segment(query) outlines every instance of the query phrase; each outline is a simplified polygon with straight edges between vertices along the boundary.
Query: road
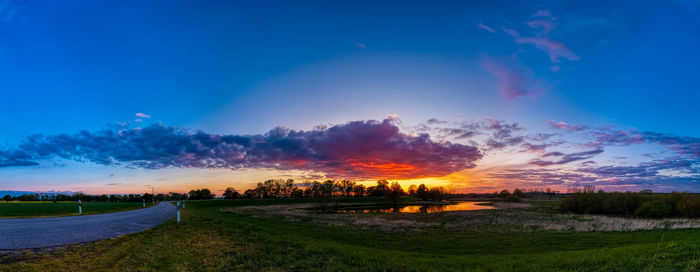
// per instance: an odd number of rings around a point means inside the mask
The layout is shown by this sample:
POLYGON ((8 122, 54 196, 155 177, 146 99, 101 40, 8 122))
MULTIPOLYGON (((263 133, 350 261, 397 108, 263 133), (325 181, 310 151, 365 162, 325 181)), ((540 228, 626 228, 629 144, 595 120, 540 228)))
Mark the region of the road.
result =
POLYGON ((14 219, 0 219, 0 250, 7 250, 56 246, 70 244, 95 241, 143 231, 163 223, 176 215, 176 207, 168 202, 162 202, 152 207, 129 211, 92 215, 61 217, 14 219))

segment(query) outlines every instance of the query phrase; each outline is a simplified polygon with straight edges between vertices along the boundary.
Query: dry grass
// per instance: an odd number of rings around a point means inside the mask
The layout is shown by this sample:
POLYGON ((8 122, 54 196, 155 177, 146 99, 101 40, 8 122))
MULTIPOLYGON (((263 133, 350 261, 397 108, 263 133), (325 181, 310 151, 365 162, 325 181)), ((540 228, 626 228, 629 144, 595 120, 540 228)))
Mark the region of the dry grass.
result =
POLYGON ((385 232, 416 231, 438 228, 443 228, 455 231, 482 231, 499 232, 548 230, 553 231, 580 232, 600 231, 604 232, 673 229, 700 228, 700 220, 692 219, 651 219, 616 217, 593 215, 552 214, 531 210, 532 205, 524 203, 495 202, 496 210, 459 211, 423 214, 384 213, 323 213, 309 209, 316 206, 312 203, 288 205, 250 206, 239 208, 225 208, 220 211, 251 215, 257 217, 276 217, 295 222, 305 221, 336 226, 345 226, 377 230, 385 232))

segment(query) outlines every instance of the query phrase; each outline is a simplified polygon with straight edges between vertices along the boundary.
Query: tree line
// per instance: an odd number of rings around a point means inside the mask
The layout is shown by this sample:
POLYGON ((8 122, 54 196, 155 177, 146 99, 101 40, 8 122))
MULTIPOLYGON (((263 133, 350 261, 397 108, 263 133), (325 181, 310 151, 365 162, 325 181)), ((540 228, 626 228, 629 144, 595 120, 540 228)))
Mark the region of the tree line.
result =
POLYGON ((41 193, 23 194, 18 196, 6 195, 2 197, 2 200, 7 202, 12 201, 47 201, 51 202, 68 201, 76 201, 115 202, 140 202, 144 201, 148 202, 155 201, 193 200, 207 200, 214 199, 215 195, 208 189, 200 189, 192 190, 188 193, 182 193, 170 192, 166 194, 162 193, 154 195, 149 193, 139 194, 110 194, 92 195, 80 193, 72 194, 51 194, 41 193))
POLYGON ((568 198, 560 200, 559 209, 563 211, 584 214, 625 215, 632 215, 642 217, 662 218, 663 217, 686 217, 695 218, 700 217, 700 198, 697 194, 672 192, 668 194, 653 194, 648 191, 639 193, 633 192, 605 192, 601 190, 597 192, 588 191, 573 193, 568 198))
POLYGON ((433 187, 429 187, 424 184, 409 186, 406 191, 398 182, 389 182, 385 180, 377 180, 376 185, 366 186, 350 180, 339 180, 314 181, 309 183, 299 184, 295 184, 293 179, 270 179, 263 182, 258 182, 255 188, 246 190, 241 194, 233 188, 227 188, 222 195, 226 199, 257 199, 280 198, 309 198, 320 199, 336 197, 385 197, 390 199, 395 202, 402 196, 413 196, 425 201, 443 201, 447 199, 448 193, 444 187, 437 186, 433 187))

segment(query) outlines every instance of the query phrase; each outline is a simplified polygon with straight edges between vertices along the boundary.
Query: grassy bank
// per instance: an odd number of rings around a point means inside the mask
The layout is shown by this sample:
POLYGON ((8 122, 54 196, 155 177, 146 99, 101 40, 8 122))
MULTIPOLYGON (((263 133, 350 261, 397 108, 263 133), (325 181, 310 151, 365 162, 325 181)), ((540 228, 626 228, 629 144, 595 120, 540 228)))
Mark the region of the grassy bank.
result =
MULTIPOLYGON (((0 202, 0 218, 42 217, 53 216, 65 216, 78 215, 78 202, 41 202, 37 201, 33 202, 17 202, 12 201, 8 202, 0 202)), ((122 211, 142 208, 143 202, 83 202, 82 205, 83 214, 96 214, 122 211)), ((147 206, 152 205, 147 202, 147 206)))
MULTIPOLYGON (((281 216, 261 216, 255 214, 221 211, 242 206, 294 203, 299 201, 269 201, 235 200, 223 201, 189 202, 182 212, 183 223, 178 224, 172 221, 145 232, 90 244, 70 246, 62 249, 39 253, 27 251, 4 256, 0 271, 54 271, 58 270, 111 271, 369 271, 636 271, 696 271, 700 266, 700 229, 621 232, 572 232, 534 231, 492 232, 487 229, 446 229, 439 226, 415 231, 388 232, 342 225, 320 224, 310 220, 298 220, 281 216)), ((410 215, 389 215, 364 215, 386 217, 410 215)), ((420 215, 427 219, 442 215, 420 215)), ((484 213, 497 213, 506 211, 491 210, 484 213)))

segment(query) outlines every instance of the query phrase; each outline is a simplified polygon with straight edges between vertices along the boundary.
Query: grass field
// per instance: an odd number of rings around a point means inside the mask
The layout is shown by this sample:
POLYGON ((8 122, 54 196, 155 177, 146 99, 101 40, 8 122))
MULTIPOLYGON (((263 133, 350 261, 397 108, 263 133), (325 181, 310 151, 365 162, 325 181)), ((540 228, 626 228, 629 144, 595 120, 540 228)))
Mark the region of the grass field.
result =
MULTIPOLYGON (((298 204, 299 201, 218 200, 189 202, 186 209, 182 210, 182 223, 168 222, 156 228, 140 233, 84 245, 75 245, 60 249, 42 252, 26 251, 7 255, 0 260, 0 271, 354 271, 697 271, 700 267, 700 229, 589 232, 581 231, 555 231, 532 229, 527 230, 509 227, 498 229, 488 227, 490 223, 483 223, 485 227, 454 227, 452 223, 429 225, 419 228, 385 230, 364 225, 333 224, 322 214, 300 217, 294 212, 264 212, 279 210, 279 206, 259 207, 264 205, 298 204)), ((380 220, 398 222, 410 221, 414 215, 422 222, 471 218, 472 214, 481 214, 472 218, 512 218, 514 213, 537 214, 543 218, 560 218, 549 213, 548 203, 537 203, 529 209, 511 210, 490 210, 461 213, 331 215, 346 220, 359 216, 356 221, 380 220)), ((572 217, 576 220, 586 221, 586 218, 572 217)))
MULTIPOLYGON (((33 217, 60 216, 65 216, 78 215, 78 202, 59 202, 55 203, 51 202, 3 202, 0 202, 0 218, 33 217)), ((95 214, 129 210, 142 208, 143 203, 139 202, 82 202, 82 208, 83 214, 95 214)), ((151 205, 149 202, 147 206, 151 205)))

